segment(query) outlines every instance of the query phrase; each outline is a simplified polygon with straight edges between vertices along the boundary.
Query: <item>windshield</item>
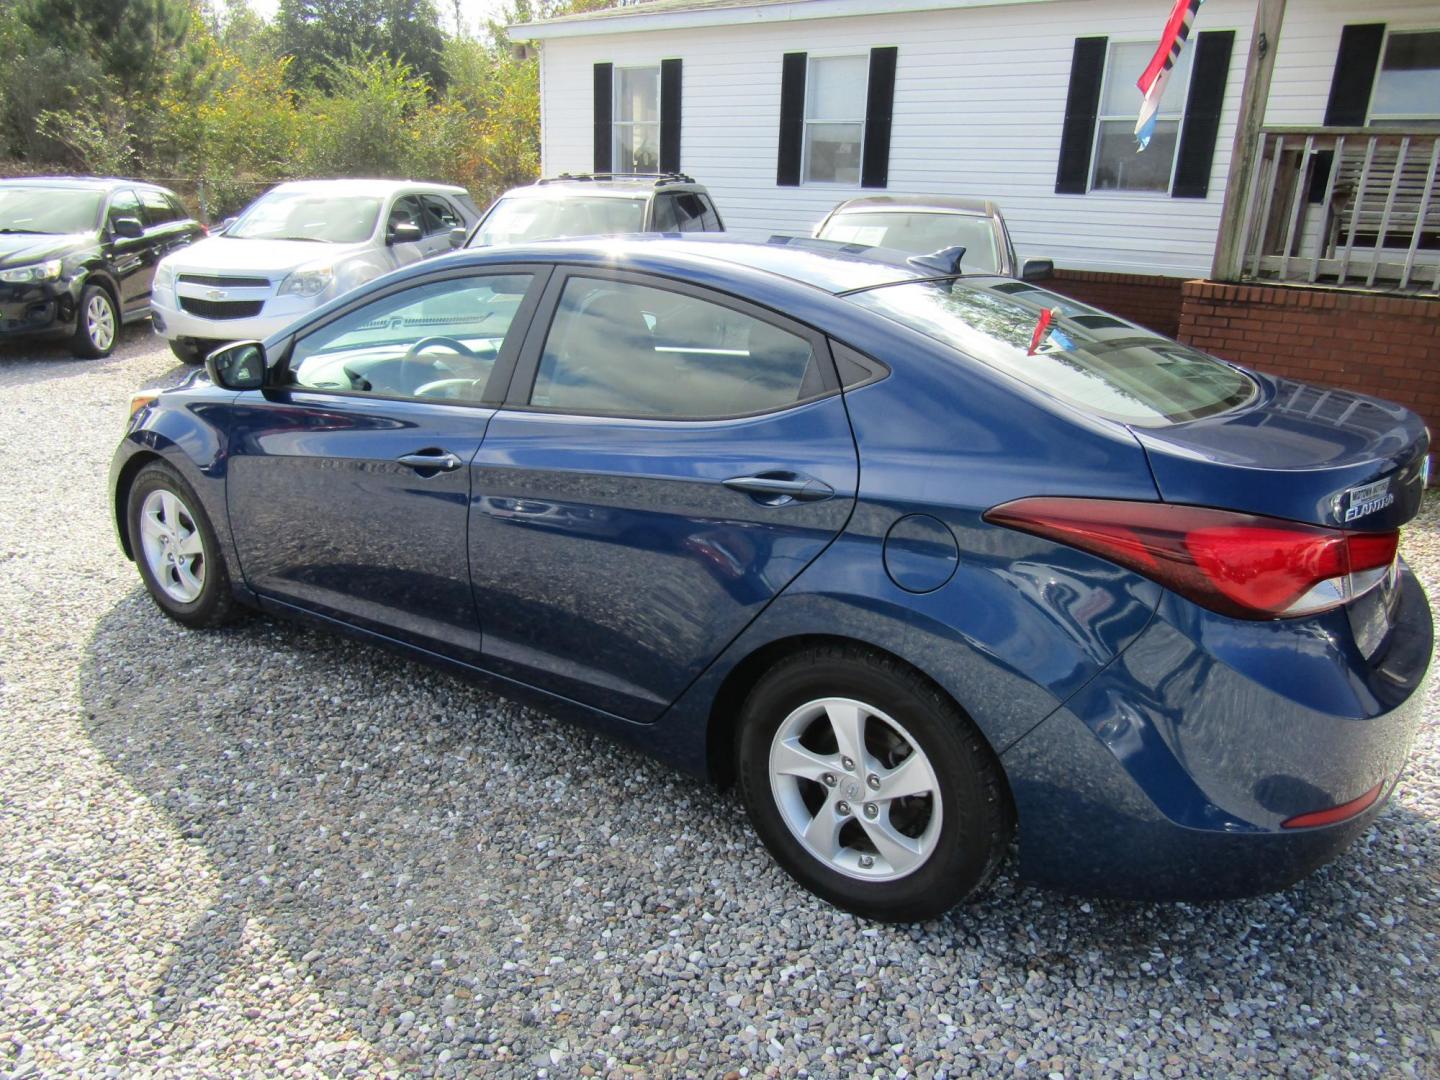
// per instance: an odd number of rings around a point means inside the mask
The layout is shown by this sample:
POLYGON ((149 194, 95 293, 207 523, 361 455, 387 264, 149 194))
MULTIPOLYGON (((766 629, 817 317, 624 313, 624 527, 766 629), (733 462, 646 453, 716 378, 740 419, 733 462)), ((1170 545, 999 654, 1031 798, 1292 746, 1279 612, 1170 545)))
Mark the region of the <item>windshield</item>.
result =
POLYGON ((495 205, 468 246, 476 247, 568 237, 640 232, 643 226, 645 202, 644 198, 584 197, 566 198, 522 198, 502 199, 495 205))
POLYGON ((1090 412, 1144 427, 1193 419, 1230 409, 1249 400, 1256 389, 1251 379, 1238 369, 1198 351, 1126 323, 1100 311, 1018 281, 901 283, 849 295, 850 300, 1090 412))
POLYGON ((70 234, 97 229, 104 194, 96 190, 7 186, 0 188, 0 233, 70 234))
POLYGON ((823 227, 819 238, 888 248, 914 254, 929 254, 948 247, 961 246, 966 249, 960 264, 963 273, 995 273, 1001 268, 995 227, 988 218, 941 212, 856 211, 836 214, 823 227))
POLYGON ((265 195, 242 214, 238 220, 225 231, 224 236, 243 239, 284 239, 346 244, 364 242, 373 234, 381 205, 380 198, 360 196, 332 196, 296 191, 277 191, 265 195))

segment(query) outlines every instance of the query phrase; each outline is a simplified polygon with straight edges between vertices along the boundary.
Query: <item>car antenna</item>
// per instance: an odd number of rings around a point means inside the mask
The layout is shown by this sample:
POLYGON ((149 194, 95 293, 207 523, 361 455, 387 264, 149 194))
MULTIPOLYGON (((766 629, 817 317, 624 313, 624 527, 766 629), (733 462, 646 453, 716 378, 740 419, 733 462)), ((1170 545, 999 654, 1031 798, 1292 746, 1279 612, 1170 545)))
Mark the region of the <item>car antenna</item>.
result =
POLYGON ((943 248, 929 254, 909 257, 906 261, 914 266, 925 269, 938 271, 943 274, 959 274, 961 270, 961 262, 967 247, 956 245, 943 248))

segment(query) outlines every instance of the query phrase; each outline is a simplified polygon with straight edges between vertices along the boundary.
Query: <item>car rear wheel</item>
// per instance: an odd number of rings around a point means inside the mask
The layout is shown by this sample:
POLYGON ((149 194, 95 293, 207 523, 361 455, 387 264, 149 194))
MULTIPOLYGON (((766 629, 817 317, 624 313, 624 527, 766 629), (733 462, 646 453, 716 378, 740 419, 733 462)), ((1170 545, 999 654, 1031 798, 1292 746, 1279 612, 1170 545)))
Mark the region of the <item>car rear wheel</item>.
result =
POLYGON ((79 356, 87 358, 101 358, 107 356, 113 351, 119 325, 119 319, 114 302, 108 291, 98 285, 86 285, 81 296, 73 343, 73 351, 79 356))
POLYGON ((937 916, 978 890, 999 865, 1013 828, 1013 814, 999 763, 972 723, 933 685, 900 662, 859 649, 826 646, 789 657, 765 675, 748 698, 742 713, 739 758, 740 789, 757 832, 781 866, 802 884, 835 905, 858 914, 886 921, 915 921, 937 916))
POLYGON ((132 551, 146 586, 155 602, 168 616, 187 626, 199 628, 218 626, 233 617, 235 606, 228 575, 214 530, 191 487, 169 466, 157 463, 143 467, 130 488, 127 510, 128 533, 132 551))

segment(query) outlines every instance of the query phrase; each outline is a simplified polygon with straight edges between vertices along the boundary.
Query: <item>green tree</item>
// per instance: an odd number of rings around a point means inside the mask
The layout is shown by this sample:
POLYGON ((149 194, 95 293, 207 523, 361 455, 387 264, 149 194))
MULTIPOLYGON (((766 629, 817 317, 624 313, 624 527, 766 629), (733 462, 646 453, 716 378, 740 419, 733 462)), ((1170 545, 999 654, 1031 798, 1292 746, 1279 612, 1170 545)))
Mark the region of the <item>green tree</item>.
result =
POLYGON ((293 58, 289 70, 293 86, 327 89, 336 64, 359 54, 383 55, 405 64, 429 81, 432 87, 443 88, 444 74, 441 58, 444 41, 434 0, 281 0, 276 22, 277 49, 293 58))
POLYGON ((17 0, 19 16, 41 44, 55 48, 66 57, 92 62, 122 96, 154 93, 163 83, 175 53, 181 48, 193 25, 193 10, 188 0, 17 0))

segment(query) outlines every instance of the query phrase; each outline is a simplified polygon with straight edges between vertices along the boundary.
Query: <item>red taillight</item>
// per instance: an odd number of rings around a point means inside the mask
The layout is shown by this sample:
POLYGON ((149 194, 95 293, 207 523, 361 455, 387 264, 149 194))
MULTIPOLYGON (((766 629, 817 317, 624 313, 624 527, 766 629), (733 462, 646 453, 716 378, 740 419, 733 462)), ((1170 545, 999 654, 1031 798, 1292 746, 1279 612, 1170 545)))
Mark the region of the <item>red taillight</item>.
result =
POLYGON ((1342 605, 1379 582, 1397 554, 1398 532, 1356 533, 1239 512, 1159 503, 1056 497, 1025 498, 991 509, 984 520, 1068 544, 1123 565, 1210 609, 1239 618, 1266 619, 1312 614, 1342 605))

